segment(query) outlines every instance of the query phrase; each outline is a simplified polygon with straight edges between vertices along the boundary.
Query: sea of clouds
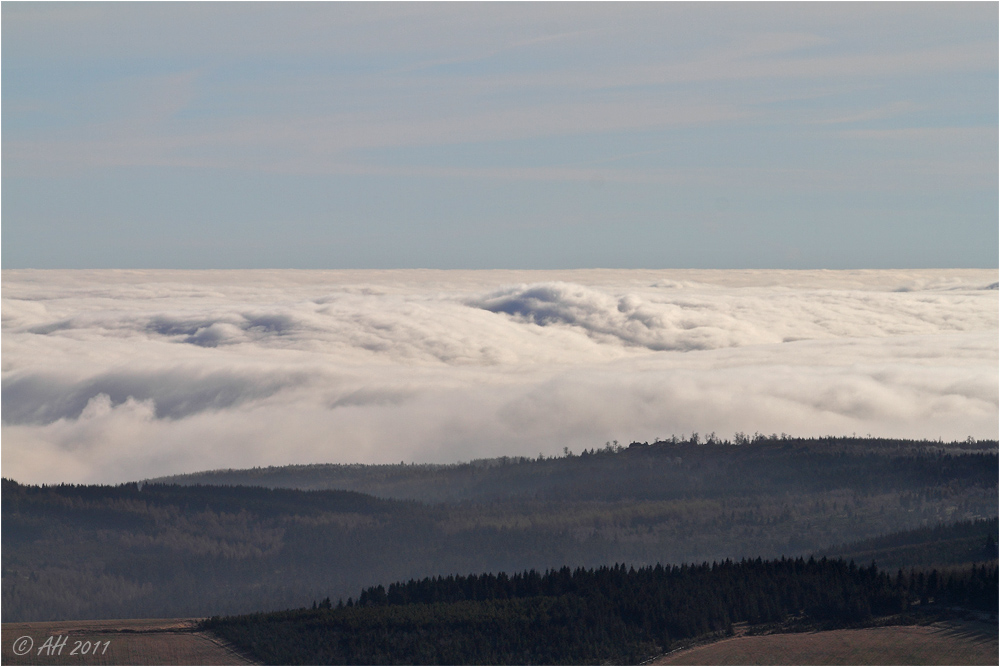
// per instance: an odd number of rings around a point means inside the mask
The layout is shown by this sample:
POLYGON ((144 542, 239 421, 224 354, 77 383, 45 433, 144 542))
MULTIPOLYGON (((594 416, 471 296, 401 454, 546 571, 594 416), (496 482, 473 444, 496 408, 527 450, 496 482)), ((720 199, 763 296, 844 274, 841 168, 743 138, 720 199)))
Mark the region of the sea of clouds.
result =
POLYGON ((998 303, 996 270, 830 271, 99 271, 3 270, 2 280, 2 475, 26 482, 117 482, 206 469, 323 462, 449 462, 501 455, 535 455, 692 433, 783 432, 800 436, 865 434, 938 439, 998 438, 998 303))

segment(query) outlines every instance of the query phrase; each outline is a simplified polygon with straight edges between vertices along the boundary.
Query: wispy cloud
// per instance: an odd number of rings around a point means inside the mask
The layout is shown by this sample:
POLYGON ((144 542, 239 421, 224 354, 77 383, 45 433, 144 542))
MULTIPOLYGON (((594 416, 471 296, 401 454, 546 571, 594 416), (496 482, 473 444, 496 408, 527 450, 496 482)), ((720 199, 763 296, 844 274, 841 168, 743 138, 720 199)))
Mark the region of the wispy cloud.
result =
MULTIPOLYGON (((3 9, 5 266, 385 266, 992 266, 983 238, 995 237, 997 31, 994 9, 986 3, 836 4, 533 3, 507 4, 194 3, 12 4, 3 9), (873 247, 896 235, 904 220, 918 241, 883 252, 873 247), (573 217, 592 231, 563 244, 555 228, 573 217), (528 225, 543 233, 524 249, 518 234, 528 225), (449 243, 413 241, 423 228, 449 243), (441 225, 465 225, 469 234, 449 234, 441 225), (721 226, 732 231, 720 246, 714 230, 721 226), (832 227, 851 229, 831 243, 832 227), (322 243, 313 242, 319 226, 328 230, 322 243), (720 216, 715 202, 735 202, 720 216), (968 221, 957 234, 952 218, 968 221)), ((205 344, 232 340, 239 325, 226 321, 201 334, 205 344)))
POLYGON ((463 114, 449 113, 416 116, 398 112, 355 113, 316 117, 252 118, 223 123, 160 123, 164 111, 157 106, 149 115, 127 123, 94 125, 84 131, 85 139, 8 140, 4 142, 6 158, 19 164, 73 167, 150 166, 221 167, 269 171, 284 170, 326 173, 365 172, 366 166, 351 155, 360 150, 521 140, 532 138, 703 125, 737 117, 740 112, 721 106, 591 101, 583 104, 560 103, 484 110, 463 114))
MULTIPOLYGON (((650 57, 637 57, 615 46, 626 25, 653 39, 655 24, 679 40, 695 18, 690 12, 539 8, 524 11, 391 7, 391 12, 351 8, 293 8, 283 13, 271 9, 191 8, 205 23, 200 27, 185 20, 184 34, 199 58, 168 74, 133 72, 50 98, 36 95, 30 106, 63 116, 71 108, 78 122, 42 130, 16 129, 17 109, 28 109, 20 95, 4 95, 14 123, 5 125, 5 166, 15 172, 38 165, 84 168, 119 166, 174 166, 240 169, 283 169, 325 173, 361 168, 356 152, 381 149, 515 141, 545 137, 602 135, 701 126, 729 128, 747 123, 803 124, 871 121, 913 112, 922 106, 909 100, 892 100, 875 108, 841 92, 839 117, 790 116, 785 108, 764 101, 774 95, 729 89, 732 83, 780 80, 782 90, 798 93, 844 81, 854 93, 887 78, 996 70, 996 41, 982 40, 918 46, 885 42, 859 50, 843 48, 840 31, 792 12, 781 18, 789 29, 762 29, 765 22, 748 14, 743 29, 735 18, 718 22, 719 36, 704 48, 655 49, 650 57), (325 51, 316 66, 271 66, 250 77, 230 70, 234 58, 291 58, 289 52, 317 50, 325 51), (224 22, 227 30, 257 36, 260 54, 246 53, 246 44, 206 32, 224 22), (343 53, 377 42, 384 56, 367 66, 359 51, 344 61, 343 53), (85 111, 95 105, 108 107, 90 119, 85 111), (324 29, 341 37, 319 41, 324 29), (614 57, 588 57, 595 48, 614 57)), ((137 53, 167 49, 162 36, 148 35, 148 45, 127 34, 148 34, 147 13, 163 23, 156 33, 171 34, 185 15, 173 8, 141 10, 111 7, 7 12, 5 38, 18 46, 4 49, 9 60, 28 54, 27 35, 81 37, 90 26, 94 35, 80 43, 81 64, 101 59, 106 48, 137 53), (110 14, 122 31, 107 35, 110 14)), ((869 18, 879 25, 892 17, 876 12, 869 18)))

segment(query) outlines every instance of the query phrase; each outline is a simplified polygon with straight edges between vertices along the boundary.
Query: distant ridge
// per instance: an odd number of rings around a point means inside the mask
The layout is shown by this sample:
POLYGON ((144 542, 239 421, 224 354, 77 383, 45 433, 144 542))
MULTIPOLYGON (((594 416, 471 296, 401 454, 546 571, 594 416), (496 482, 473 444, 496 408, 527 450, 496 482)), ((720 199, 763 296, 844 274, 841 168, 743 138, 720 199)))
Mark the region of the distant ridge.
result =
MULTIPOLYGON (((191 617, 293 607, 315 599, 355 595, 362 588, 388 582, 472 572, 511 572, 630 563, 639 566, 798 556, 891 533, 997 516, 998 458, 995 442, 944 443, 839 439, 815 440, 741 436, 738 444, 696 439, 608 447, 555 458, 511 458, 446 466, 338 466, 332 470, 355 475, 367 493, 346 489, 306 490, 235 484, 223 475, 192 477, 193 484, 132 483, 119 485, 24 485, 4 479, 2 486, 4 620, 191 617)), ((866 566, 876 549, 932 545, 936 562, 952 543, 978 561, 985 556, 933 532, 860 547, 866 566)), ((250 471, 264 476, 282 474, 282 469, 250 471)), ((327 477, 331 467, 304 467, 327 477)))
POLYGON ((604 447, 587 450, 578 455, 569 452, 563 457, 500 457, 448 464, 313 464, 214 470, 149 479, 154 483, 189 485, 195 484, 253 486, 307 490, 350 490, 386 498, 441 502, 532 496, 544 488, 561 486, 568 464, 574 476, 587 473, 580 469, 585 461, 611 463, 610 456, 621 455, 621 461, 634 460, 636 456, 653 457, 660 460, 689 457, 701 459, 732 455, 735 459, 752 458, 771 452, 829 455, 861 453, 892 457, 922 455, 930 453, 997 453, 997 440, 940 441, 849 437, 794 438, 784 435, 736 435, 733 441, 716 439, 713 433, 706 442, 695 435, 685 440, 671 439, 647 443, 633 442, 627 447, 609 443, 604 447))

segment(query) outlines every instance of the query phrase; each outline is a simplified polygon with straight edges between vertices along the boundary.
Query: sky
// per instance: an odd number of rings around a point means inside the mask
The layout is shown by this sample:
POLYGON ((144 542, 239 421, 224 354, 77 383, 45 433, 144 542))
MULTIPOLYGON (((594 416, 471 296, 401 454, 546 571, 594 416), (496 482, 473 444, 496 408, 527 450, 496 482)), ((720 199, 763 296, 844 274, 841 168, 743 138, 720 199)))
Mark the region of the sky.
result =
POLYGON ((445 463, 500 456, 550 456, 604 445, 699 434, 730 438, 737 432, 801 436, 850 435, 954 440, 998 438, 998 306, 996 269, 864 271, 685 270, 448 271, 424 270, 249 271, 105 270, 4 270, 2 299, 2 475, 26 483, 115 483, 209 469, 312 463, 445 463))
POLYGON ((6 269, 550 269, 605 268, 782 269, 997 268, 998 261, 998 7, 997 3, 406 4, 302 3, 2 3, 2 266, 6 269))

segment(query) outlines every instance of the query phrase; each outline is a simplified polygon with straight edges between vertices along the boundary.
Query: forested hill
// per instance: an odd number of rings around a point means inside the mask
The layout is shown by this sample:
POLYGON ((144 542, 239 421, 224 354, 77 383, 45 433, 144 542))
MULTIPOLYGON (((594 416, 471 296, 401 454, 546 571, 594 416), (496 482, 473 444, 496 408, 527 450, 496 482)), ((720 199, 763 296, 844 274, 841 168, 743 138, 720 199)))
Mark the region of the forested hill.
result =
POLYGON ((797 559, 765 561, 759 559, 688 566, 632 568, 621 565, 591 569, 562 568, 542 574, 534 571, 425 579, 368 588, 356 599, 334 606, 328 599, 312 608, 207 620, 203 625, 265 664, 636 664, 671 649, 679 641, 703 636, 733 634, 733 623, 782 623, 794 616, 796 623, 834 627, 867 623, 874 617, 899 613, 916 604, 921 608, 953 606, 992 611, 997 610, 997 567, 983 565, 947 573, 889 573, 839 560, 797 559))
POLYGON ((733 441, 716 439, 713 434, 703 441, 696 433, 687 439, 637 443, 624 447, 616 443, 560 457, 504 457, 447 465, 423 464, 393 464, 389 465, 335 464, 296 465, 238 470, 219 470, 160 478, 150 481, 172 484, 246 485, 276 488, 352 490, 381 497, 437 502, 523 498, 557 500, 661 499, 668 497, 712 497, 752 493, 809 492, 839 488, 877 488, 883 484, 877 477, 894 469, 897 480, 913 474, 928 480, 936 474, 949 475, 938 463, 955 454, 997 454, 997 441, 967 441, 948 442, 848 437, 804 439, 785 436, 736 435, 733 441), (899 466, 885 466, 887 457, 896 460, 899 466))
POLYGON ((997 517, 998 463, 995 448, 942 452, 935 444, 829 451, 791 440, 737 445, 680 443, 645 445, 556 459, 511 462, 485 469, 483 485, 495 488, 504 480, 521 485, 521 492, 452 504, 382 499, 350 491, 306 491, 245 486, 190 486, 132 483, 119 486, 29 486, 5 479, 2 488, 2 609, 5 620, 28 620, 199 616, 299 606, 302 600, 352 595, 364 587, 392 581, 469 572, 506 572, 629 563, 635 566, 804 555, 829 547, 914 528, 997 517))
POLYGON ((837 557, 862 563, 875 562, 880 568, 888 570, 918 566, 924 568, 945 567, 972 563, 995 562, 998 558, 998 532, 1000 528, 1000 521, 995 517, 989 520, 983 519, 924 527, 877 537, 821 550, 816 553, 816 557, 837 557))

